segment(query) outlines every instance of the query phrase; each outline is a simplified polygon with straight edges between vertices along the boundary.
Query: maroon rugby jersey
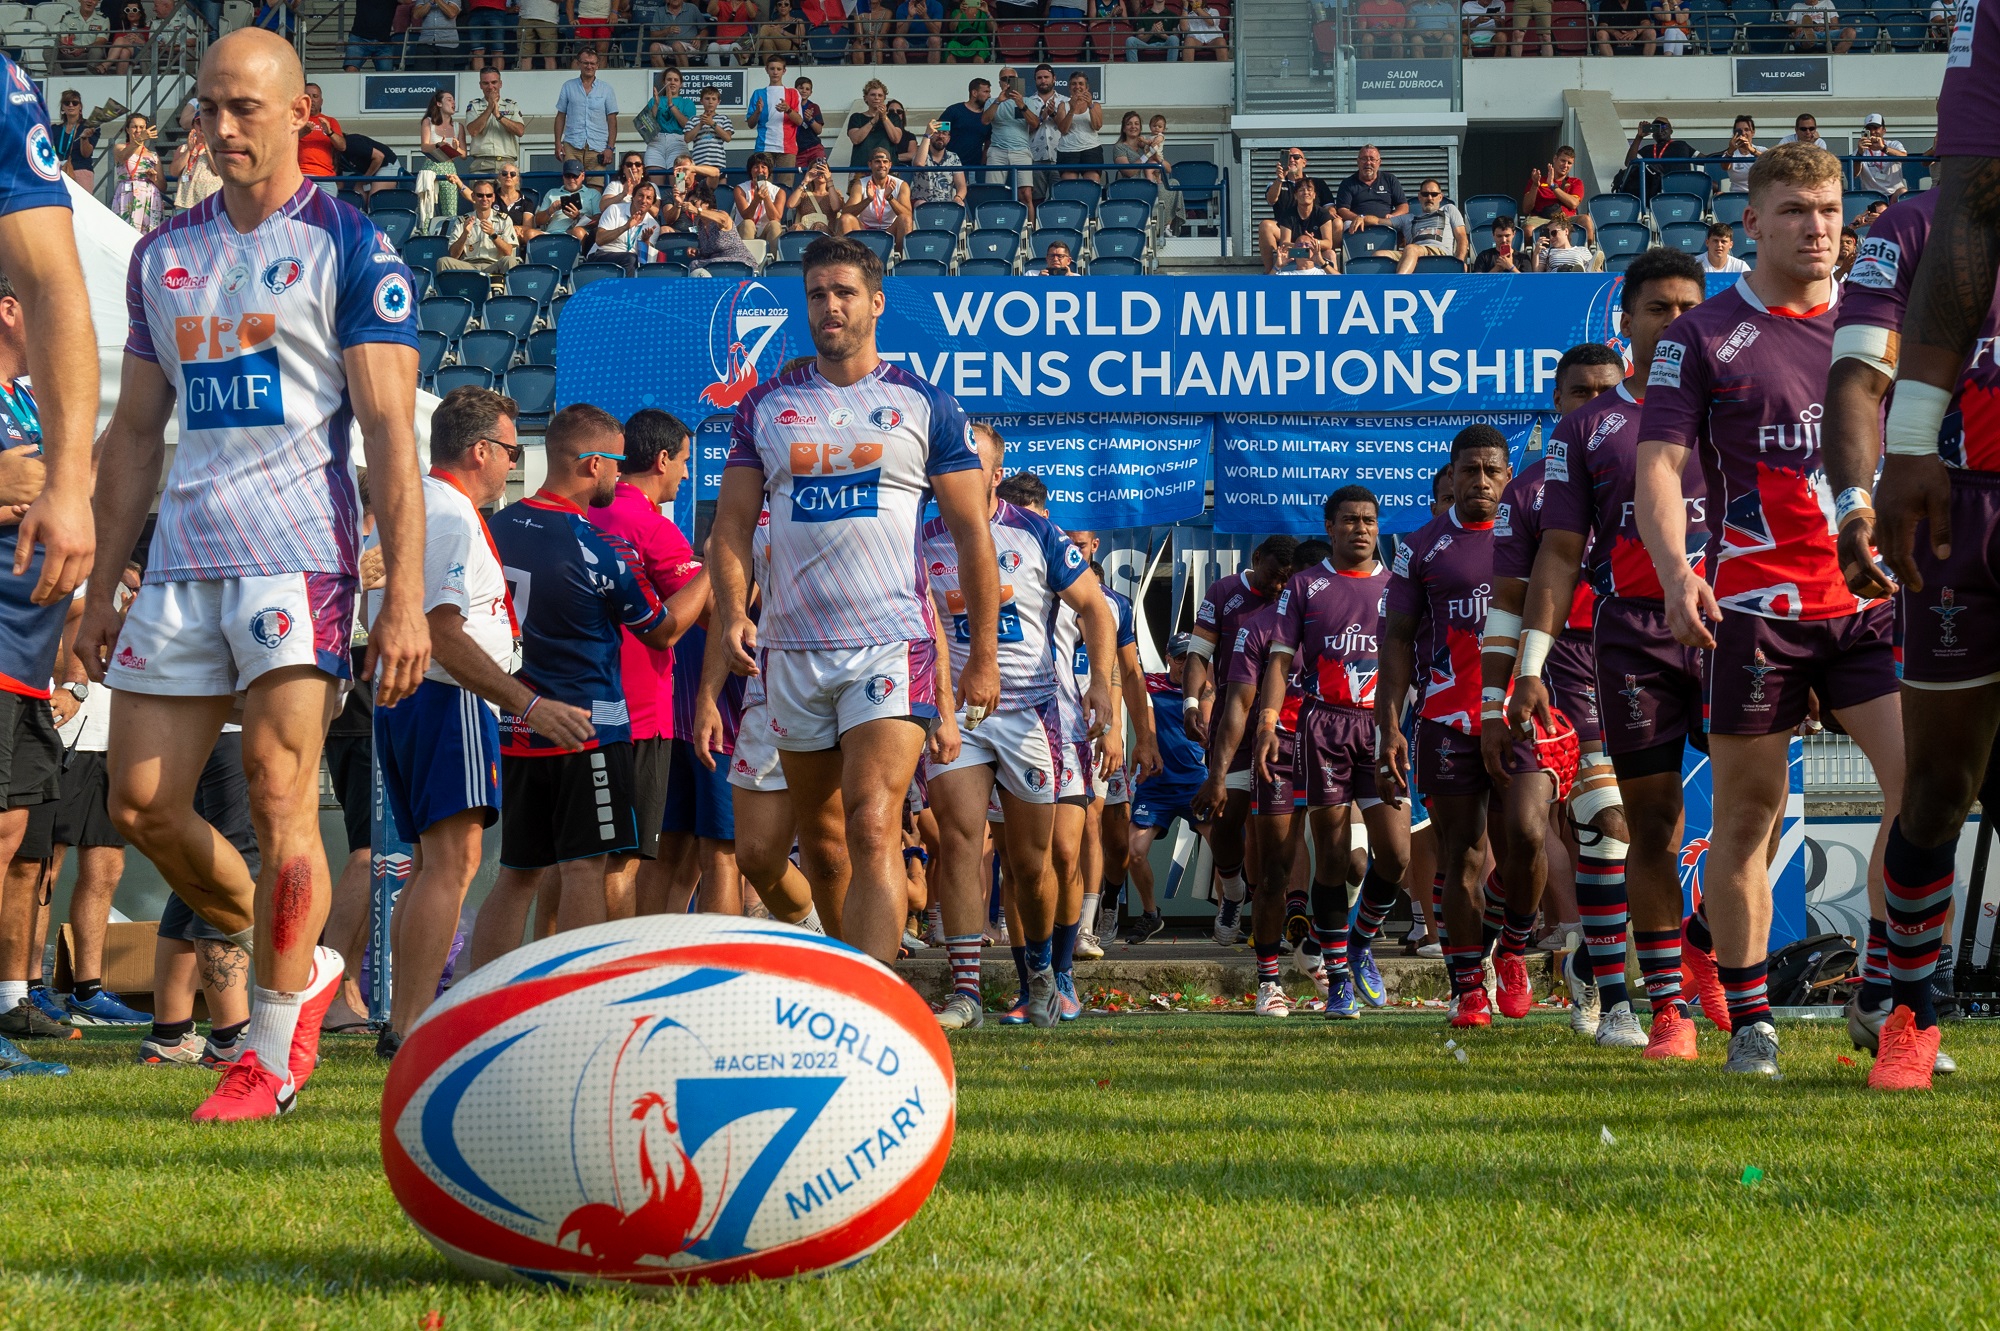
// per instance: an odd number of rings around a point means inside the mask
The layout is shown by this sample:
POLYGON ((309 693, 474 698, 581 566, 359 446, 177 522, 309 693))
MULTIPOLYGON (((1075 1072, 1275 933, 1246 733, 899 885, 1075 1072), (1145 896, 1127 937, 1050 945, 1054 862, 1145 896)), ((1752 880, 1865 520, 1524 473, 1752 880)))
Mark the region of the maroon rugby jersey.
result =
MULTIPOLYGON (((1543 527, 1591 536, 1584 570, 1598 596, 1662 601, 1664 593, 1635 521, 1636 460, 1642 400, 1634 398, 1626 384, 1619 384, 1563 418, 1555 428, 1546 457, 1546 477, 1540 520, 1543 527)), ((1681 477, 1687 523, 1685 556, 1697 576, 1704 576, 1703 551, 1707 543, 1706 488, 1699 458, 1691 455, 1681 477)))
MULTIPOLYGON (((1933 225, 1937 191, 1931 189, 1896 202, 1879 218, 1861 244, 1843 292, 1835 327, 1870 326, 1901 332, 1916 269, 1933 225)), ((1947 415, 1939 439, 1939 453, 1948 465, 1973 471, 2000 472, 2000 368, 1994 364, 1994 342, 2000 335, 2000 293, 1996 293, 1958 380, 1953 407, 1947 415)))
POLYGON ((1954 22, 1942 84, 1937 101, 1937 136, 1933 151, 1941 156, 2000 157, 2000 6, 1975 0, 1954 0, 1950 7, 1954 22))
MULTIPOLYGON (((1495 517, 1493 575, 1529 581, 1541 542, 1541 534, 1546 524, 1544 516, 1547 452, 1521 469, 1508 484, 1495 517)), ((1589 580, 1579 578, 1563 628, 1565 632, 1579 632, 1587 637, 1594 623, 1595 595, 1589 580)), ((1587 544, 1585 554, 1586 562, 1590 552, 1587 544)))
MULTIPOLYGON (((1229 679, 1240 629, 1255 612, 1272 604, 1277 590, 1260 591, 1249 581, 1246 570, 1220 578, 1211 584, 1196 612, 1195 625, 1214 632, 1216 637, 1211 676, 1218 686, 1229 679)), ((1250 761, 1248 733, 1231 760, 1232 770, 1238 770, 1250 761)))
MULTIPOLYGON (((1260 688, 1273 641, 1278 606, 1283 600, 1282 592, 1279 602, 1264 606, 1249 617, 1238 631, 1225 682, 1229 684, 1248 684, 1260 688)), ((1295 732, 1302 696, 1299 670, 1295 659, 1288 673, 1286 694, 1278 716, 1278 727, 1287 732, 1295 732)))
POLYGON ((1363 709, 1373 708, 1379 663, 1380 627, 1390 572, 1379 563, 1345 573, 1326 560, 1291 577, 1273 609, 1274 643, 1295 653, 1295 667, 1306 697, 1328 704, 1363 709))
POLYGON ((1386 611, 1414 616, 1427 626, 1430 660, 1418 660, 1419 716, 1472 735, 1479 734, 1481 638, 1491 599, 1494 522, 1463 523, 1454 506, 1412 534, 1400 548, 1387 590, 1386 611))
POLYGON ((1820 434, 1838 294, 1824 306, 1797 313, 1766 308, 1744 279, 1734 287, 1682 314, 1657 345, 1642 416, 1641 438, 1690 447, 1700 456, 1713 509, 1707 573, 1721 607, 1770 618, 1813 621, 1849 615, 1868 604, 1850 593, 1838 569, 1832 507, 1820 454, 1820 434))

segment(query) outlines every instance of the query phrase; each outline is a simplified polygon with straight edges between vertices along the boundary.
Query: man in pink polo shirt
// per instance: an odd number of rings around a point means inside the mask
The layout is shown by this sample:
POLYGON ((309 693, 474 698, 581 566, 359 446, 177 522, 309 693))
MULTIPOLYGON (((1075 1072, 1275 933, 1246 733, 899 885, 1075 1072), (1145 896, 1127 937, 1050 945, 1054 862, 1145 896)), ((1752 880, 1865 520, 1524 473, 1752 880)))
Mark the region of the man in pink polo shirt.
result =
MULTIPOLYGON (((656 409, 638 411, 626 422, 619 480, 609 506, 588 509, 590 523, 625 540, 641 556, 641 575, 681 624, 693 624, 709 596, 707 575, 681 531, 660 510, 673 500, 687 475, 691 440, 689 429, 674 416, 656 409)), ((673 650, 648 647, 628 633, 623 642, 621 669, 634 745, 635 797, 639 844, 636 856, 615 858, 606 878, 608 918, 629 918, 642 903, 657 912, 665 901, 664 879, 655 868, 667 795, 673 709, 673 650)))

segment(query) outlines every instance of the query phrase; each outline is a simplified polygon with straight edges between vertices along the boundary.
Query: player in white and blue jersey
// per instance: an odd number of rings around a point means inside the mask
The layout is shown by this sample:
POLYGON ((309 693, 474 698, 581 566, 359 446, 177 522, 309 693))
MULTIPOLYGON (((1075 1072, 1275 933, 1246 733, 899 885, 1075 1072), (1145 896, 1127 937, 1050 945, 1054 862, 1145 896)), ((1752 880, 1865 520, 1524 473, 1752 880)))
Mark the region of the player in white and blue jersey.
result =
MULTIPOLYGON (((1115 618, 1081 552, 1047 518, 990 494, 990 532, 1000 574, 1001 605, 997 635, 1001 688, 998 709, 975 728, 962 716, 957 759, 927 764, 926 780, 941 839, 939 894, 955 986, 938 1017, 947 1030, 981 1025, 977 967, 986 905, 978 870, 989 801, 997 781, 1004 828, 998 845, 1012 876, 1026 955, 1028 1020, 1042 1027, 1081 1013, 1073 992, 1063 993, 1064 968, 1055 964, 1072 953, 1078 929, 1074 905, 1062 925, 1051 850, 1065 765, 1076 766, 1062 714, 1062 681, 1070 672, 1073 653, 1057 657, 1054 628, 1060 606, 1075 610, 1095 664, 1083 702, 1085 738, 1102 741, 1108 761, 1118 762, 1120 737, 1108 729, 1112 712, 1110 677, 1116 633, 1115 618)), ((922 566, 946 607, 953 674, 960 674, 975 642, 965 608, 959 547, 941 518, 924 525, 922 566)), ((1005 443, 991 425, 973 426, 989 486, 998 491, 1005 443)), ((1069 857, 1073 864, 1087 795, 1077 795, 1069 857)))
POLYGON ((738 407, 711 538, 715 622, 732 672, 761 673, 784 772, 802 824, 816 819, 837 795, 842 801, 853 875, 840 923, 844 940, 884 962, 896 957, 906 917, 901 828, 903 803, 934 718, 934 649, 921 609, 928 587, 916 560, 920 514, 932 495, 959 549, 971 652, 958 680, 972 728, 993 709, 1000 691, 997 662, 998 573, 986 521, 989 490, 970 442, 966 416, 950 394, 879 358, 874 329, 883 307, 880 260, 852 239, 821 237, 806 250, 803 268, 816 361, 751 390, 738 407), (746 612, 751 534, 764 508, 771 513, 771 577, 761 619, 753 625, 746 612))
POLYGON ((112 819, 199 914, 247 949, 254 939, 256 977, 248 1051, 195 1116, 197 1121, 232 1121, 284 1114, 315 1065, 320 1021, 342 978, 341 956, 316 945, 331 891, 319 826, 318 768, 327 721, 338 710, 357 586, 359 507, 352 472, 352 430, 360 429, 388 577, 367 653, 378 705, 390 706, 415 691, 430 661, 423 610, 423 509, 414 430, 417 359, 410 273, 365 216, 321 192, 298 171, 296 139, 312 111, 296 52, 277 35, 251 27, 211 45, 196 81, 202 126, 223 185, 217 194, 138 241, 127 282, 130 319, 119 402, 104 438, 95 514, 108 556, 94 571, 74 650, 114 691, 110 759, 112 819), (239 706, 262 867, 257 877, 193 810, 194 789, 222 726, 239 706), (122 623, 112 598, 160 482, 166 424, 178 401, 180 432, 140 593, 122 623))

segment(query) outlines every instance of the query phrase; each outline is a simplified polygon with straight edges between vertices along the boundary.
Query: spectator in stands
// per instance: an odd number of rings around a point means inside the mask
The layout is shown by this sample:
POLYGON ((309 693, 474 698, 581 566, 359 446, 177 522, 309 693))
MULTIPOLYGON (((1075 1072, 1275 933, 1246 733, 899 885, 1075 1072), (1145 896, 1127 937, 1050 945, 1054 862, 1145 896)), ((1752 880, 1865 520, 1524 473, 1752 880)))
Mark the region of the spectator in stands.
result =
POLYGON ((945 8, 942 0, 907 0, 896 8, 895 15, 897 22, 892 44, 894 64, 907 64, 911 52, 917 52, 920 63, 937 64, 941 59, 945 8))
POLYGON ((1795 120, 1795 128, 1793 133, 1780 140, 1780 144, 1798 142, 1820 147, 1828 151, 1832 151, 1831 147, 1821 136, 1818 130, 1815 117, 1810 113, 1801 113, 1795 120))
MULTIPOLYGON (((204 134, 197 119, 173 161, 172 171, 177 180, 174 202, 179 210, 186 211, 220 189, 222 183, 209 152, 204 134)), ((359 135, 349 135, 348 140, 348 153, 356 151, 357 143, 370 144, 375 142, 359 135)), ((341 169, 343 174, 352 174, 346 164, 347 158, 343 154, 341 169)), ((372 187, 362 187, 364 196, 372 187)))
POLYGON ((600 191, 586 184, 583 164, 574 157, 563 162, 561 183, 546 192, 534 217, 534 225, 539 229, 569 234, 587 242, 592 236, 596 218, 602 207, 600 191))
POLYGON ((720 108, 720 88, 712 85, 701 88, 698 114, 687 130, 689 152, 696 163, 721 169, 727 165, 728 144, 734 135, 733 122, 720 108))
POLYGON ((1646 0, 1595 0, 1596 21, 1595 34, 1598 55, 1607 58, 1615 54, 1654 54, 1656 34, 1650 22, 1650 14, 1646 0))
POLYGON ((1589 272, 1596 258, 1588 247, 1573 242, 1574 225, 1571 219, 1559 217, 1551 220, 1542 227, 1536 238, 1535 251, 1535 272, 1589 272))
POLYGON ((307 122, 299 132, 297 151, 300 170, 306 177, 319 180, 321 189, 330 195, 337 192, 337 188, 328 178, 337 175, 335 156, 344 149, 345 141, 338 119, 324 113, 322 92, 318 84, 308 83, 305 88, 312 107, 307 122))
POLYGON ((750 0, 716 0, 711 16, 713 23, 707 57, 709 66, 722 67, 750 64, 756 54, 752 39, 753 25, 759 16, 758 7, 750 0))
POLYGON ((578 67, 581 68, 581 56, 587 51, 601 63, 608 53, 613 34, 614 0, 564 0, 566 21, 572 40, 578 44, 578 67))
POLYGON ((812 99, 813 83, 810 77, 802 76, 794 81, 801 118, 796 134, 798 149, 797 166, 802 170, 814 163, 828 160, 823 138, 825 128, 822 108, 812 99))
MULTIPOLYGON (((364 198, 394 186, 394 177, 399 173, 400 165, 393 149, 366 135, 352 133, 344 135, 344 148, 336 155, 335 164, 340 175, 382 178, 380 184, 362 184, 351 188, 364 198)), ((199 132, 199 122, 190 133, 191 141, 199 132)), ((202 151, 203 159, 207 156, 205 146, 202 151)))
POLYGON ((1146 6, 1135 13, 1132 19, 1132 33, 1124 42, 1127 62, 1137 62, 1143 53, 1163 54, 1167 61, 1178 61, 1181 56, 1182 41, 1180 16, 1168 8, 1165 0, 1146 0, 1146 6))
POLYGON ((1067 242, 1056 240, 1048 244, 1040 270, 1030 274, 1048 277, 1077 277, 1083 275, 1074 267, 1074 257, 1067 242))
POLYGON ((670 167, 665 188, 659 190, 659 217, 663 230, 695 231, 697 223, 697 203, 689 194, 696 182, 707 181, 710 196, 703 203, 716 206, 713 192, 722 185, 723 171, 717 167, 697 164, 689 154, 682 154, 670 167))
POLYGON ((1327 267, 1322 267, 1316 249, 1308 244, 1300 243, 1285 246, 1280 254, 1277 265, 1272 271, 1272 275, 1293 277, 1304 276, 1334 276, 1338 269, 1327 267))
POLYGON ((1743 259, 1733 256, 1734 232, 1730 224, 1714 223, 1708 229, 1704 252, 1701 260, 1704 271, 1711 274, 1729 274, 1749 271, 1749 266, 1743 259))
POLYGON ((1407 9, 1408 20, 1407 53, 1412 58, 1446 58, 1459 43, 1458 30, 1458 7, 1453 0, 1410 0, 1407 9))
POLYGON ((947 121, 938 120, 930 122, 928 135, 914 138, 912 163, 918 170, 912 179, 913 205, 934 202, 955 202, 963 206, 968 196, 968 182, 962 161, 951 145, 952 127, 947 121))
POLYGON ((657 68, 669 62, 678 67, 703 64, 706 56, 708 20, 699 7, 688 0, 666 0, 664 7, 654 12, 648 50, 652 64, 657 68))
POLYGON ((1673 123, 1663 117, 1639 122, 1638 131, 1628 147, 1624 168, 1619 175, 1617 189, 1649 198, 1661 191, 1665 175, 1670 171, 1691 169, 1691 159, 1697 155, 1690 145, 1673 137, 1673 123))
POLYGON ((508 215, 496 207, 497 191, 493 183, 479 180, 469 188, 474 211, 459 220, 447 254, 437 262, 441 270, 477 271, 492 277, 500 277, 520 262, 519 248, 521 241, 508 215))
POLYGON ((1864 233, 1876 222, 1889 206, 1886 200, 1874 199, 1849 223, 1858 231, 1864 233))
POLYGON ((957 0, 946 21, 944 48, 948 63, 985 63, 991 60, 997 27, 994 19, 981 0, 957 0))
POLYGON ((455 117, 455 97, 449 90, 440 89, 433 94, 420 125, 420 145, 427 150, 417 170, 434 176, 435 200, 434 215, 443 218, 457 217, 459 210, 459 185, 458 162, 464 155, 464 133, 455 117))
MULTIPOLYGON (((898 168, 909 166, 911 153, 919 134, 907 132, 902 142, 895 152, 895 164, 898 168)), ((884 106, 888 117, 907 126, 908 118, 904 104, 891 97, 884 106)))
MULTIPOLYGON (((523 244, 542 232, 534 223, 537 207, 535 200, 522 191, 522 174, 517 164, 510 163, 501 165, 497 173, 495 207, 506 215, 513 224, 518 238, 523 244)), ((350 136, 351 143, 358 136, 350 136)))
POLYGON ((708 178, 696 178, 688 185, 681 209, 683 220, 692 227, 696 238, 695 266, 690 270, 693 276, 709 276, 706 265, 713 262, 736 262, 755 268, 757 260, 734 229, 733 220, 715 205, 714 184, 708 178))
POLYGON ((1402 239, 1397 271, 1404 274, 1413 272, 1419 259, 1427 254, 1454 257, 1462 263, 1470 258, 1468 235, 1463 216, 1454 205, 1445 201, 1442 185, 1436 178, 1421 181, 1418 193, 1418 209, 1406 214, 1399 229, 1402 239))
POLYGON ((407 48, 407 67, 414 70, 449 70, 457 63, 459 38, 457 21, 461 6, 456 0, 417 0, 410 16, 414 33, 407 48))
POLYGON ((485 62, 490 56, 492 69, 502 69, 512 34, 510 30, 510 0, 466 0, 465 23, 471 48, 472 70, 479 71, 487 67, 485 62))
POLYGON ((768 84, 751 92, 746 112, 746 124, 753 129, 753 148, 771 161, 774 177, 783 187, 789 188, 793 182, 798 150, 798 129, 803 119, 799 93, 785 84, 788 63, 783 55, 773 55, 763 62, 768 84))
POLYGON ((1227 31, 1222 18, 1207 0, 1190 0, 1182 19, 1182 52, 1188 60, 1200 59, 1204 53, 1218 62, 1228 62, 1232 59, 1227 37, 1227 31))
POLYGON ((794 232, 813 231, 830 234, 834 233, 845 202, 833 182, 829 165, 823 158, 805 169, 803 178, 787 199, 793 218, 790 230, 794 232))
POLYGON ((1682 0, 1651 0, 1651 14, 1661 54, 1676 56, 1688 53, 1691 44, 1692 22, 1690 14, 1682 0))
POLYGON ((775 0, 770 15, 756 26, 755 52, 758 58, 766 60, 773 56, 783 56, 790 60, 801 60, 806 52, 806 29, 803 20, 795 16, 792 0, 775 0))
MULTIPOLYGON (((653 95, 641 114, 657 125, 657 130, 646 142, 644 161, 657 180, 662 177, 676 159, 688 150, 686 131, 699 113, 696 99, 683 94, 683 76, 677 67, 669 65, 661 69, 656 78, 653 95)), ((644 124, 636 116, 635 123, 644 124)))
POLYGON ((616 176, 608 180, 601 194, 601 204, 606 207, 629 196, 630 192, 645 176, 644 158, 640 152, 628 151, 621 156, 616 176))
POLYGON ((628 276, 636 273, 638 266, 647 259, 652 242, 661 225, 657 189, 650 181, 641 180, 634 188, 629 197, 605 206, 597 222, 589 257, 623 264, 628 276))
POLYGON ((890 233, 898 245, 911 228, 913 213, 910 189, 906 183, 891 174, 892 161, 886 148, 877 148, 868 160, 869 174, 853 178, 840 223, 840 234, 864 230, 890 233))
POLYGON ((1567 145, 1560 145, 1547 166, 1534 169, 1521 200, 1521 223, 1531 233, 1546 221, 1559 216, 1581 222, 1588 242, 1595 244, 1594 224, 1587 213, 1579 214, 1584 195, 1584 184, 1573 172, 1575 157, 1574 149, 1567 145))
POLYGON ((174 0, 153 0, 152 44, 158 52, 162 72, 178 68, 194 73, 194 60, 206 34, 205 25, 193 9, 174 0))
POLYGON ((83 121, 81 95, 76 90, 64 90, 61 96, 57 121, 53 126, 52 138, 57 157, 65 172, 87 192, 93 188, 95 159, 97 154, 100 127, 83 121))
POLYGON ((1725 175, 1722 192, 1747 192, 1749 171, 1756 159, 1765 150, 1754 142, 1756 130, 1754 119, 1745 113, 1735 117, 1730 141, 1722 150, 1709 156, 1724 163, 1725 175))
POLYGON ((1929 15, 1929 25, 1924 49, 1928 51, 1942 51, 1948 49, 1957 22, 1957 7, 1953 0, 1932 0, 1929 15))
MULTIPOLYGON (((1055 119, 1060 135, 1056 144, 1058 162, 1065 167, 1098 167, 1103 164, 1104 155, 1100 140, 1105 108, 1091 93, 1088 76, 1080 70, 1070 74, 1068 101, 1058 103, 1055 119)), ((1100 183, 1102 174, 1099 170, 1065 170, 1060 173, 1063 179, 1082 178, 1100 183)))
POLYGON ((1145 133, 1143 117, 1137 112, 1128 112, 1123 115, 1118 138, 1111 147, 1111 159, 1114 166, 1120 168, 1116 173, 1119 178, 1142 178, 1149 174, 1143 168, 1150 158, 1152 146, 1145 133))
MULTIPOLYGON (((1280 250, 1286 242, 1286 237, 1301 227, 1293 196, 1303 182, 1312 181, 1315 201, 1321 206, 1337 201, 1336 192, 1321 179, 1307 176, 1307 158, 1302 148, 1292 147, 1280 152, 1277 176, 1266 191, 1265 200, 1273 215, 1259 226, 1260 249, 1267 273, 1275 268, 1280 250)), ((1336 242, 1346 228, 1337 215, 1333 234, 1336 242)))
POLYGON ((542 62, 541 67, 551 71, 558 69, 558 23, 563 15, 556 0, 517 0, 517 34, 519 67, 528 70, 536 69, 538 61, 542 62))
POLYGON ((813 62, 824 64, 838 64, 844 59, 847 45, 848 12, 843 0, 795 0, 798 10, 806 25, 806 48, 813 62))
MULTIPOLYGON (((1001 92, 999 98, 988 105, 984 114, 991 131, 986 155, 988 168, 1023 168, 1033 165, 1029 139, 1040 122, 1027 100, 1023 80, 1012 67, 1003 67, 999 72, 1001 92)), ((1015 181, 1019 200, 1028 208, 1031 221, 1034 209, 1033 177, 1028 173, 988 170, 988 183, 1007 183, 1011 174, 1015 181)))
MULTIPOLYGON (((1039 123, 1030 140, 1030 157, 1037 166, 1054 165, 1059 159, 1058 145, 1062 133, 1057 117, 1065 101, 1056 86, 1055 72, 1050 64, 1037 64, 1033 74, 1034 90, 1028 96, 1029 107, 1034 111, 1039 123)), ((1037 171, 1036 176, 1037 197, 1047 198, 1057 177, 1054 171, 1037 171)))
POLYGON ((1863 159, 1854 165, 1854 179, 1859 188, 1877 191, 1893 200, 1908 191, 1900 159, 1908 156, 1907 151, 1901 142, 1887 138, 1885 121, 1881 113, 1870 113, 1864 119, 1862 132, 1855 152, 1863 159))
POLYGON ((1552 11, 1551 0, 1513 0, 1512 39, 1506 52, 1510 57, 1519 57, 1526 54, 1530 27, 1540 32, 1540 56, 1551 59, 1555 54, 1552 38, 1552 11))
POLYGON ((161 162, 152 145, 159 133, 144 114, 134 113, 127 117, 124 137, 112 148, 116 183, 111 208, 141 233, 149 232, 163 221, 164 202, 161 187, 161 162))
POLYGON ((986 165, 986 151, 991 130, 986 110, 991 98, 991 83, 983 77, 970 80, 966 100, 942 109, 939 119, 949 127, 952 149, 965 166, 976 168, 986 165))
POLYGON ((525 119, 514 99, 503 97, 499 57, 497 50, 494 65, 482 71, 479 76, 480 96, 469 102, 466 112, 467 173, 474 176, 495 174, 503 163, 518 163, 522 138, 526 130, 525 119))
POLYGON ((850 64, 875 64, 888 63, 891 46, 891 35, 895 27, 895 0, 855 0, 852 14, 855 35, 850 45, 848 59, 850 64))
POLYGON ((1339 243, 1344 230, 1342 222, 1319 192, 1321 184, 1312 178, 1301 179, 1285 199, 1287 206, 1272 252, 1267 258, 1273 269, 1284 253, 1301 244, 1312 248, 1316 266, 1336 272, 1339 267, 1339 243))
POLYGON ((1358 57, 1365 59, 1400 59, 1403 54, 1403 33, 1406 22, 1406 11, 1403 0, 1360 0, 1355 10, 1355 44, 1358 57))
POLYGON ((250 25, 280 34, 288 43, 294 39, 297 7, 299 0, 259 0, 250 25))
POLYGON ((758 152, 747 160, 747 180, 733 188, 735 208, 738 217, 737 230, 744 239, 760 239, 775 241, 784 229, 782 221, 786 203, 786 191, 772 180, 772 163, 768 155, 758 152))
POLYGON ((1468 58, 1479 55, 1488 55, 1507 46, 1501 34, 1500 23, 1506 16, 1506 0, 1464 0, 1460 6, 1461 22, 1464 35, 1464 55, 1468 58))
POLYGON ((112 38, 105 72, 123 75, 130 73, 141 49, 149 43, 150 29, 142 0, 125 0, 113 25, 112 38))
MULTIPOLYGON (((577 55, 578 76, 565 82, 559 92, 555 110, 554 137, 559 158, 580 160, 587 166, 603 167, 611 162, 617 135, 618 102, 612 84, 598 77, 600 51, 587 45, 577 55)), ((576 29, 579 40, 585 40, 585 32, 599 27, 608 41, 609 26, 596 24, 576 29)), ((578 0, 567 0, 573 9, 578 0)))
POLYGON ((1477 273, 1503 272, 1512 273, 1525 271, 1517 265, 1517 237, 1515 221, 1512 216, 1502 215, 1494 220, 1491 227, 1492 244, 1480 251, 1471 265, 1471 271, 1477 273))
POLYGON ((1798 0, 1790 8, 1787 18, 1791 28, 1791 44, 1796 51, 1831 50, 1835 53, 1847 53, 1856 38, 1856 30, 1852 24, 1843 22, 1834 0, 1798 0))
POLYGON ((1859 234, 1853 226, 1843 226, 1840 232, 1837 258, 1833 273, 1835 280, 1843 283, 1847 280, 1858 252, 1859 234))
POLYGON ((110 42, 111 24, 109 16, 101 11, 98 0, 79 0, 78 8, 66 12, 55 27, 57 37, 55 51, 57 67, 65 73, 107 73, 109 68, 106 58, 110 42))
POLYGON ((892 162, 905 136, 905 123, 887 106, 888 90, 882 80, 871 78, 863 86, 864 109, 849 115, 846 124, 846 132, 851 145, 849 168, 857 172, 866 171, 874 150, 884 149, 892 162))
POLYGON ((1343 181, 1334 195, 1335 210, 1348 231, 1375 226, 1400 229, 1398 220, 1409 213, 1408 198, 1394 175, 1382 170, 1380 152, 1374 144, 1362 146, 1358 153, 1356 171, 1343 181))

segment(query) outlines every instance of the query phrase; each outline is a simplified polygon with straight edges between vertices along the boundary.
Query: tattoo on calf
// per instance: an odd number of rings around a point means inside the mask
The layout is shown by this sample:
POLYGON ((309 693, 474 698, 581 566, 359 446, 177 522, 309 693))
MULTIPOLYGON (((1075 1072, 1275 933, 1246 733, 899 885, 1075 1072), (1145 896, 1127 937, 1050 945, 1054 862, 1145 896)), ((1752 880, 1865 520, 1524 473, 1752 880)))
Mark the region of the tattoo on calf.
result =
POLYGON ((280 954, 289 953, 300 941, 311 911, 312 891, 312 873, 309 856, 297 855, 280 866, 273 892, 273 945, 280 954))
POLYGON ((224 991, 240 987, 247 977, 248 956, 242 949, 230 942, 200 938, 194 942, 200 979, 205 988, 224 991))

